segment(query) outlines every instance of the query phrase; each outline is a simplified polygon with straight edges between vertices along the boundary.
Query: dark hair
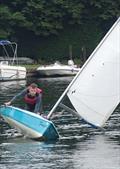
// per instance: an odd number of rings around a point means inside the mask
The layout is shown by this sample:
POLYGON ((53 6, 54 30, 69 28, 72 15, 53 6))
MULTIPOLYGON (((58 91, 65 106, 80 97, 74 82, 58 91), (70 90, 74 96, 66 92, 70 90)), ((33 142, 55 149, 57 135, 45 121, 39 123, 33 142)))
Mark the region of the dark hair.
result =
POLYGON ((33 84, 30 84, 30 87, 35 88, 39 86, 35 83, 31 83, 33 84))

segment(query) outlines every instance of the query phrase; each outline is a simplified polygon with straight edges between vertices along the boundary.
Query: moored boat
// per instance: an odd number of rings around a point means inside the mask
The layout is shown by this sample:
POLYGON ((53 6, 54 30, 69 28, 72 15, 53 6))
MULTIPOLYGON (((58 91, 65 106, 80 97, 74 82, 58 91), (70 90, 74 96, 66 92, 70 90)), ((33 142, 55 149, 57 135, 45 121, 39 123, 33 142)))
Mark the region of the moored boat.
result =
POLYGON ((71 60, 69 60, 68 63, 68 65, 62 64, 61 63, 57 61, 53 64, 47 65, 39 66, 36 71, 37 71, 38 75, 43 76, 52 76, 50 77, 55 76, 71 76, 75 75, 79 72, 80 68, 76 67, 78 66, 73 64, 75 63, 71 60))
POLYGON ((4 58, 4 60, 0 62, 0 81, 16 80, 21 80, 26 78, 26 68, 22 66, 19 66, 17 62, 17 44, 15 42, 11 42, 6 40, 1 40, 0 43, 1 48, 2 46, 3 53, 6 55, 2 58, 4 58), (12 57, 10 57, 10 55, 12 52, 12 57), (16 64, 15 62, 16 60, 16 64))

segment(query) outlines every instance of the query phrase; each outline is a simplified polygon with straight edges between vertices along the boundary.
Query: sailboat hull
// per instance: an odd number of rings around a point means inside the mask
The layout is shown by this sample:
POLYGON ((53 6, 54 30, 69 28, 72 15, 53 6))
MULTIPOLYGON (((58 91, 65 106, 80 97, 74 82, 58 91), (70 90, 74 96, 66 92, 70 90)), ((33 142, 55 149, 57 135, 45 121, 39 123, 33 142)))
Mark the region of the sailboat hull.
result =
POLYGON ((34 113, 18 108, 10 106, 2 106, 0 109, 0 113, 1 115, 7 123, 11 126, 15 128, 21 133, 25 136, 32 139, 43 140, 54 140, 58 138, 59 138, 58 132, 57 131, 53 123, 50 121, 34 113))

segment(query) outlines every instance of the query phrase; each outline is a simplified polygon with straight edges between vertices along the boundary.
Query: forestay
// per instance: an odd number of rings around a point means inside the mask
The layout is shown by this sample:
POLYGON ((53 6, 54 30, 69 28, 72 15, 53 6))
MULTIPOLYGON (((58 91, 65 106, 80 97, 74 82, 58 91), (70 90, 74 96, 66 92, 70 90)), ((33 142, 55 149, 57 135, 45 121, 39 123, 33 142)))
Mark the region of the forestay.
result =
POLYGON ((70 100, 74 107, 81 117, 87 121, 88 122, 96 126, 103 126, 106 121, 119 103, 120 101, 120 18, 119 18, 106 35, 98 46, 91 55, 87 61, 69 89, 68 93, 67 94, 70 100))

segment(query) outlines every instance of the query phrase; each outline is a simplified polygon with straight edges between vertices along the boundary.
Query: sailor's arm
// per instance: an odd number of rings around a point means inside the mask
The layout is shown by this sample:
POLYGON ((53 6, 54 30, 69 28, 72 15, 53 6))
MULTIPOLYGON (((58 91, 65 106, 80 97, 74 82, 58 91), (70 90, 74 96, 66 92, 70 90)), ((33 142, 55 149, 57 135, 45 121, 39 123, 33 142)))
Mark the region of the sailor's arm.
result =
POLYGON ((41 114, 42 106, 42 94, 39 94, 39 96, 37 98, 35 106, 34 113, 41 114))
POLYGON ((24 90, 23 90, 15 96, 9 101, 10 102, 3 103, 7 106, 11 105, 14 101, 15 100, 20 97, 25 96, 25 95, 27 91, 25 88, 24 90))

